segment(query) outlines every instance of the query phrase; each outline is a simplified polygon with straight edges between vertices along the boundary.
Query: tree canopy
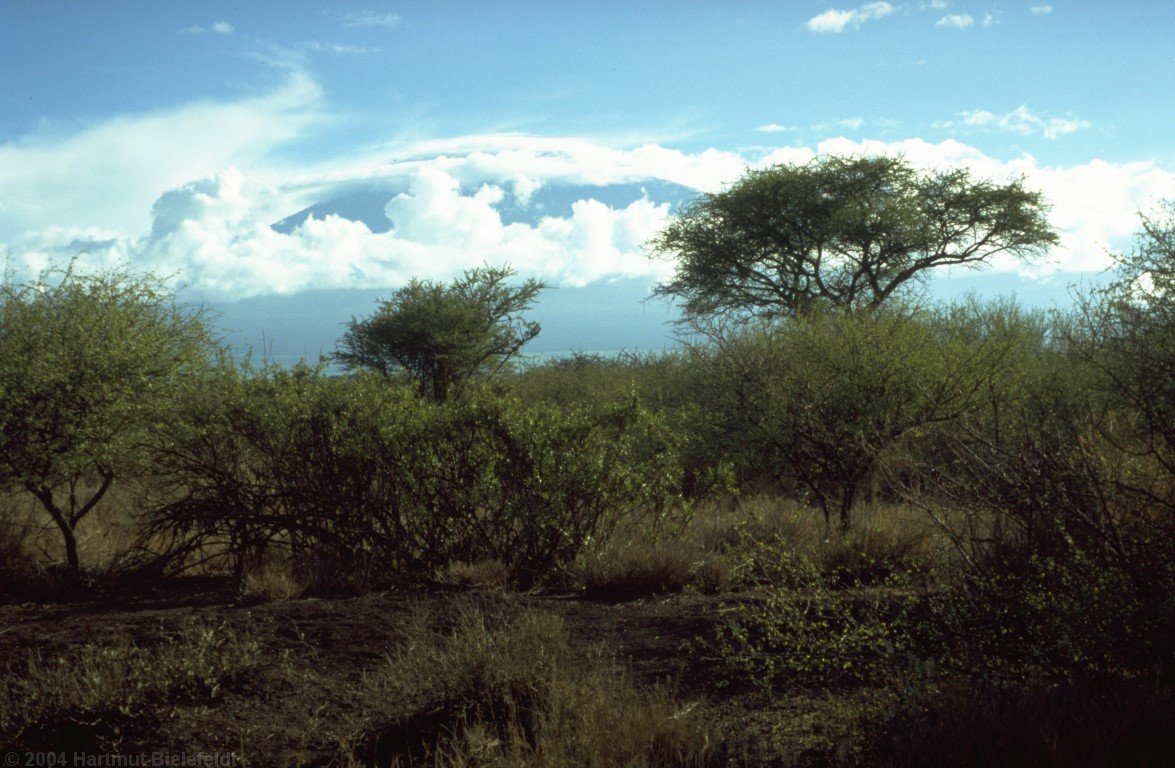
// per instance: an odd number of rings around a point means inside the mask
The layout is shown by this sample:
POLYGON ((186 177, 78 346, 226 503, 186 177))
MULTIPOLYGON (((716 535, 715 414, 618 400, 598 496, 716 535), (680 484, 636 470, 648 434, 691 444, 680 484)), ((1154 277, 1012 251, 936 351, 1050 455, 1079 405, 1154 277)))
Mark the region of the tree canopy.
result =
POLYGON ((95 507, 116 479, 135 469, 144 456, 147 435, 168 422, 173 395, 191 375, 204 370, 217 350, 200 312, 184 310, 156 278, 117 271, 88 275, 69 269, 44 272, 38 279, 21 283, 8 274, 0 285, 0 464, 0 486, 32 494, 46 510, 64 536, 68 565, 75 576, 80 571, 74 528, 95 507))
MULTIPOLYGON (((1164 201, 1152 214, 1143 214, 1132 252, 1115 256, 1118 268, 1116 280, 1080 302, 1080 318, 1077 349, 1099 369, 1104 390, 1113 406, 1140 415, 1138 427, 1145 444, 1132 446, 1132 452, 1150 454, 1162 463, 1169 478, 1175 480, 1175 201, 1164 201)), ((1167 495, 1169 506, 1175 507, 1175 497, 1167 495)))
POLYGON ((381 300, 375 313, 364 319, 352 319, 334 357, 349 369, 366 368, 388 375, 403 369, 418 381, 422 393, 442 402, 457 385, 481 371, 502 367, 542 330, 539 324, 521 317, 546 285, 531 278, 517 287, 506 284, 515 272, 507 267, 487 267, 469 270, 449 284, 414 279, 387 299, 381 300))
POLYGON ((1040 193, 1026 189, 1022 179, 1003 184, 975 178, 965 169, 923 173, 901 158, 829 156, 801 165, 779 165, 749 172, 724 191, 702 195, 649 243, 653 256, 679 261, 675 277, 657 287, 656 294, 681 300, 687 321, 719 316, 737 318, 790 316, 821 306, 871 310, 927 275, 933 268, 950 265, 977 265, 1002 252, 1025 259, 1042 253, 1058 240, 1046 217, 1047 207, 1040 193))

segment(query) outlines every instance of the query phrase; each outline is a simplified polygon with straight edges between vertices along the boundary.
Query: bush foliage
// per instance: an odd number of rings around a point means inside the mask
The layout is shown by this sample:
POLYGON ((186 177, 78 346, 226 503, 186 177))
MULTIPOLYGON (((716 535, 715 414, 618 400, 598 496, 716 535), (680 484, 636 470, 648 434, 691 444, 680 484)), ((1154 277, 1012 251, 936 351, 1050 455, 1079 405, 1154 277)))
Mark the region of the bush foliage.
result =
POLYGON ((680 475, 675 437, 652 415, 634 403, 599 408, 532 405, 485 390, 445 403, 428 402, 376 375, 331 379, 319 369, 304 366, 289 370, 269 368, 251 375, 225 372, 216 385, 191 393, 189 429, 172 433, 158 448, 159 486, 166 500, 156 511, 155 526, 185 533, 182 551, 219 545, 241 567, 271 546, 287 549, 296 561, 306 557, 324 569, 365 583, 407 577, 432 577, 448 563, 497 560, 507 565, 520 583, 527 584, 571 561, 585 544, 606 538, 621 520, 641 519, 651 525, 679 510, 680 475))

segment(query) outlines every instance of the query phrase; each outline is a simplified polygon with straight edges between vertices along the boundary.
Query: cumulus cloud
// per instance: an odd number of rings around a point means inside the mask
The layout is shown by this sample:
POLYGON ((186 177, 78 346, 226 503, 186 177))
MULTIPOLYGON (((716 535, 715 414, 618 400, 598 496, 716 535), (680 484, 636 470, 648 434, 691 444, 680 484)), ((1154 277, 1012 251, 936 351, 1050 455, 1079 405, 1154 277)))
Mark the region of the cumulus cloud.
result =
MULTIPOLYGON (((828 154, 899 154, 924 168, 967 167, 985 178, 1005 179, 1023 176, 1053 203, 1052 220, 1063 231, 1063 244, 1035 271, 1099 269, 1107 265, 1106 248, 1125 246, 1137 226, 1136 211, 1175 194, 1175 174, 1152 163, 1092 163, 1063 167, 1042 166, 1029 155, 1001 161, 961 142, 824 140, 814 145, 736 152, 713 149, 688 152, 654 143, 619 148, 580 138, 495 134, 383 145, 353 156, 293 165, 285 148, 320 123, 324 109, 319 85, 293 68, 271 92, 233 102, 199 102, 170 110, 114 118, 66 136, 33 135, 0 146, 0 251, 31 272, 79 256, 84 265, 104 267, 122 263, 171 275, 214 299, 332 287, 394 288, 414 276, 442 279, 482 263, 507 263, 553 284, 579 285, 616 276, 666 277, 667 263, 644 258, 643 243, 664 225, 669 206, 647 197, 611 207, 586 192, 567 209, 534 216, 523 223, 501 216, 505 202, 525 206, 546 187, 635 184, 664 180, 707 192, 721 189, 752 167, 804 162, 828 154), (391 189, 381 201, 393 228, 375 233, 367 224, 333 215, 309 218, 291 230, 277 232, 270 225, 311 204, 347 194, 358 187, 391 189)), ((1041 117, 1022 108, 1003 115, 978 110, 960 115, 957 124, 1060 136, 1074 118, 1041 117)), ((860 127, 859 118, 845 118, 837 127, 860 127)), ((1000 269, 1024 270, 1023 264, 998 263, 1000 269)))
POLYGON ((948 14, 939 19, 934 26, 938 27, 960 29, 964 29, 973 25, 974 19, 970 14, 948 14))
POLYGON ((232 24, 225 21, 217 21, 206 27, 197 25, 186 28, 182 31, 189 34, 196 34, 213 33, 223 35, 232 35, 235 30, 232 24))
POLYGON ((776 123, 770 123, 758 126, 755 130, 758 132, 770 133, 787 132, 796 130, 795 128, 776 123))
POLYGON ((346 14, 342 20, 343 26, 354 27, 377 27, 392 28, 398 25, 401 19, 396 13, 378 13, 371 11, 362 12, 346 14))
POLYGON ((489 134, 416 142, 392 146, 349 162, 334 161, 309 173, 304 182, 310 186, 320 183, 345 182, 356 179, 377 180, 403 178, 423 165, 435 164, 470 188, 486 178, 514 186, 520 179, 526 184, 542 186, 547 180, 578 185, 602 185, 663 179, 696 189, 711 190, 739 175, 745 169, 747 161, 738 154, 712 149, 690 153, 652 143, 621 149, 578 138, 539 137, 519 134, 489 134))
POLYGON ((1049 14, 1053 11, 1053 7, 1048 4, 1044 4, 1040 5, 1029 6, 1029 12, 1034 15, 1045 15, 1049 14))
POLYGON ((413 277, 442 279, 482 263, 508 263, 525 273, 562 285, 583 285, 605 277, 626 276, 665 277, 666 265, 643 257, 642 244, 664 225, 670 206, 639 199, 620 209, 589 198, 574 202, 570 216, 546 216, 534 224, 504 223, 496 207, 505 194, 502 188, 487 183, 471 193, 464 192, 457 178, 432 164, 418 167, 408 178, 408 190, 389 199, 385 211, 397 225, 389 232, 373 234, 366 224, 331 215, 307 220, 287 234, 274 231, 265 198, 280 194, 232 168, 165 193, 155 202, 150 233, 137 238, 97 229, 48 229, 30 233, 10 246, 31 271, 79 255, 86 267, 129 263, 179 275, 188 286, 209 296, 229 298, 312 289, 400 285, 413 277))
POLYGON ((817 33, 840 33, 849 27, 858 28, 866 22, 888 16, 895 12, 896 8, 888 2, 870 2, 852 10, 844 10, 830 9, 809 19, 805 25, 809 31, 817 33))
MULTIPOLYGON (((1039 135, 1051 140, 1089 127, 1089 121, 1074 117, 1059 117, 1035 114, 1023 104, 1011 111, 1003 114, 997 114, 987 110, 970 110, 959 113, 960 123, 965 126, 990 127, 1026 136, 1039 135)), ((938 123, 938 127, 953 127, 956 123, 948 121, 944 123, 938 123)))

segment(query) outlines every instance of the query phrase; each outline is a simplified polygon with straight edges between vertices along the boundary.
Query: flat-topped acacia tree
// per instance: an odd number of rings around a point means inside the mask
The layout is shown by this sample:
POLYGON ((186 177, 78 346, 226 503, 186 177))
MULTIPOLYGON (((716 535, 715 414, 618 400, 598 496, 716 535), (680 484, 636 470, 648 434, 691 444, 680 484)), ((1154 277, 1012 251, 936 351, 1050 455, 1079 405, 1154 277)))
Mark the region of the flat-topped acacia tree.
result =
POLYGON ((676 276, 656 288, 655 294, 680 300, 685 320, 772 318, 793 316, 817 308, 872 309, 929 275, 932 269, 952 265, 977 266, 1002 253, 1022 259, 1040 255, 1058 240, 1046 218, 1047 207, 1040 193, 1027 189, 1021 179, 1002 184, 973 177, 966 169, 922 172, 901 158, 828 156, 800 165, 779 165, 749 172, 725 190, 700 196, 648 243, 653 256, 677 261, 676 276))
POLYGON ((388 375, 402 369, 417 380, 421 394, 442 402, 462 383, 480 372, 499 369, 519 353, 522 347, 540 333, 540 324, 521 317, 546 285, 531 278, 514 287, 507 282, 515 273, 508 267, 486 267, 469 270, 449 284, 414 279, 380 303, 375 313, 363 319, 352 319, 334 357, 348 369, 369 369, 388 375))

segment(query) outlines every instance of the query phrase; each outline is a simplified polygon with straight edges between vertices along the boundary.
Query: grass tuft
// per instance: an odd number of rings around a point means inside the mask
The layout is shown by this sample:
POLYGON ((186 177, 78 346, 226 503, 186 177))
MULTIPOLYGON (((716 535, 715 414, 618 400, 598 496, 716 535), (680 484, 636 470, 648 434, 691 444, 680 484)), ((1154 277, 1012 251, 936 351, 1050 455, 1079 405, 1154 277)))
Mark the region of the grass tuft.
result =
POLYGON ((690 582, 695 565, 688 551, 663 545, 642 546, 634 544, 620 550, 610 550, 585 559, 583 573, 586 595, 593 598, 624 599, 681 592, 690 582))
POLYGON ((530 610, 507 620, 468 608, 448 632, 429 627, 424 620, 409 632, 409 638, 380 669, 368 676, 363 695, 368 712, 383 712, 384 722, 376 724, 349 759, 364 764, 462 766, 705 766, 717 764, 718 746, 704 725, 702 704, 678 702, 665 688, 640 689, 618 663, 601 651, 577 652, 560 617, 530 610))
POLYGON ((311 584, 310 579, 298 573, 290 563, 282 561, 268 560, 256 567, 247 569, 243 576, 240 588, 242 596, 248 600, 267 603, 298 599, 309 591, 311 584))
POLYGON ((10 669, 0 682, 0 742, 28 749, 85 753, 106 753, 133 748, 140 737, 176 707, 215 704, 228 686, 243 680, 261 663, 261 649, 257 640, 237 634, 225 626, 193 623, 155 647, 142 648, 128 642, 107 646, 87 646, 67 657, 48 660, 36 653, 31 654, 24 669, 10 669))

